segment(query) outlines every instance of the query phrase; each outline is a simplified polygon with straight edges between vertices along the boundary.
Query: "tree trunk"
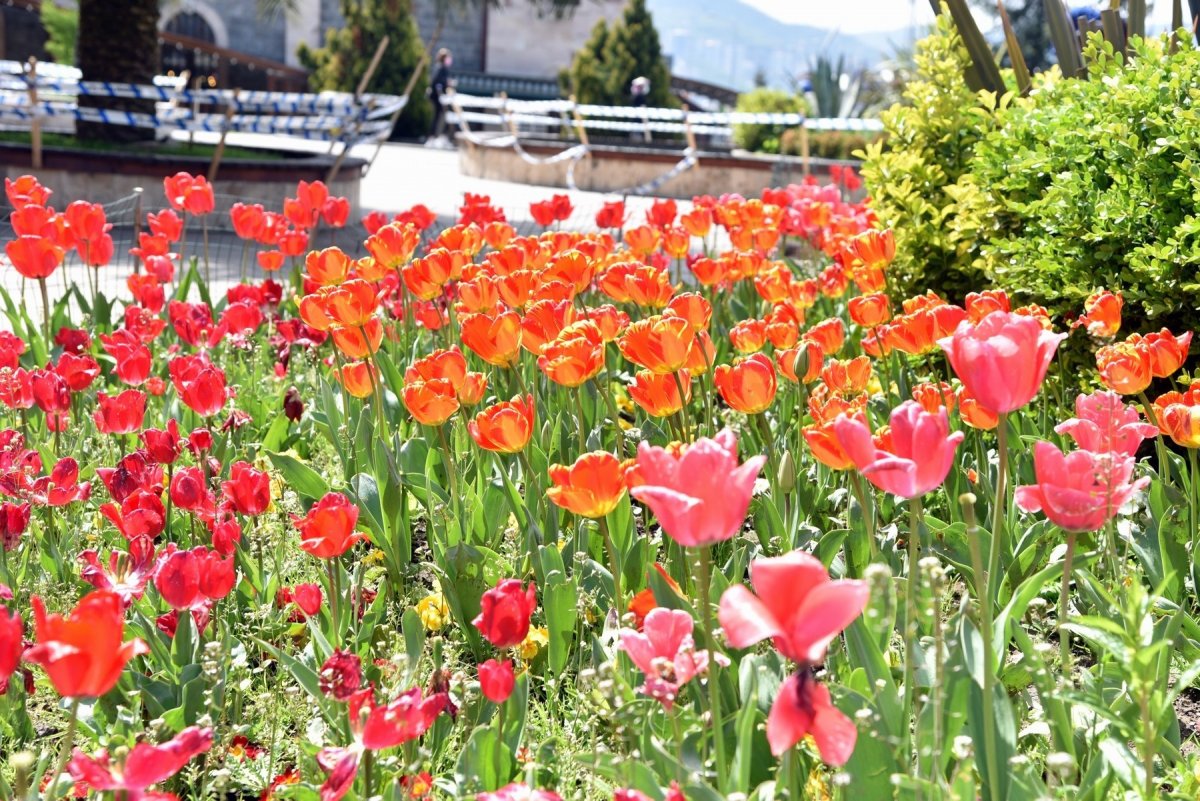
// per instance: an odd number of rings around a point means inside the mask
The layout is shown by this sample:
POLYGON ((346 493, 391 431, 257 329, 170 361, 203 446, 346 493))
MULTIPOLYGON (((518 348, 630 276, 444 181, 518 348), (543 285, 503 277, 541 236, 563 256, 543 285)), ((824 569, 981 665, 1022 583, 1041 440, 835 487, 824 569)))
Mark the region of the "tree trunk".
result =
MULTIPOLYGON (((84 80, 120 83, 151 84, 159 65, 158 25, 159 13, 158 0, 79 0, 79 22, 77 48, 77 60, 84 80)), ((80 121, 76 131, 81 138, 115 141, 138 141, 154 138, 154 129, 110 124, 91 123, 80 121)), ((154 101, 118 98, 80 97, 80 105, 100 108, 153 114, 154 101)))

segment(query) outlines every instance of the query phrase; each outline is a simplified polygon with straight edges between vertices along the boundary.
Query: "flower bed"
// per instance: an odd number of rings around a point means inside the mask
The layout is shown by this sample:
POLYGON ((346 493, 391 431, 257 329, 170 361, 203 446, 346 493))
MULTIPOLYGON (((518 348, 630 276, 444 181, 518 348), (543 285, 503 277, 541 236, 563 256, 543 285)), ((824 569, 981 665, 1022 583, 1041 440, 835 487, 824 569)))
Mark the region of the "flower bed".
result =
POLYGON ((894 238, 836 186, 793 185, 754 197, 699 198, 685 215, 665 199, 636 221, 615 201, 597 215, 598 234, 557 230, 572 208, 565 195, 532 205, 543 235, 520 237, 487 198, 467 196, 458 226, 437 232, 426 208, 364 219, 366 258, 310 248, 320 228, 347 224, 347 202, 305 182, 278 212, 238 203, 230 220, 260 275, 212 298, 195 242, 215 204, 208 181, 180 173, 163 181, 170 208, 149 215, 122 298, 104 298, 97 281, 55 297, 48 282, 70 252, 97 271, 114 268, 103 208, 82 201, 53 212, 49 190, 30 176, 6 183, 16 237, 5 247, 12 267, 37 286, 43 317, 3 296, 12 332, 0 335, 0 709, 0 797, 35 797, 616 799, 887 798, 1191 797, 1198 789, 1188 720, 1174 709, 1199 672, 1195 607, 1200 389, 1185 374, 1191 333, 1121 334, 1121 296, 1098 291, 1068 329, 1036 305, 1013 309, 1003 291, 973 291, 959 307, 931 292, 906 299, 888 294, 894 238), (1096 352, 1095 372, 1069 375, 1056 356, 1068 337, 1096 352))

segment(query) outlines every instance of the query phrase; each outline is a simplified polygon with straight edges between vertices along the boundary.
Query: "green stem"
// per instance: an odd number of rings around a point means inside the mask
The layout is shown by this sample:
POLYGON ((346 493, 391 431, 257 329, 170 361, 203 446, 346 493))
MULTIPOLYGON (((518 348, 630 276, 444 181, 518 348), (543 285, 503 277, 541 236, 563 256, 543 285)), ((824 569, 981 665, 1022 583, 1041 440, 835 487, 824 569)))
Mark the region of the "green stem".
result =
POLYGON ((994 584, 1000 569, 1005 516, 1007 504, 1008 443, 1007 439, 1008 413, 1001 413, 997 427, 998 439, 998 470, 994 504, 993 527, 981 601, 981 632, 984 642, 983 710, 984 716, 984 738, 985 758, 988 769, 988 795, 995 801, 1000 801, 999 790, 1000 767, 997 747, 993 704, 997 671, 997 658, 994 639, 993 596, 996 588, 994 584))
POLYGON ((1064 677, 1069 683, 1070 679, 1070 634, 1064 627, 1068 614, 1068 604, 1073 562, 1076 546, 1076 531, 1067 531, 1066 551, 1064 558, 1058 612, 1058 618, 1060 654, 1060 669, 1064 677))
POLYGON ((335 647, 340 646, 340 633, 341 591, 340 572, 337 558, 327 559, 327 569, 330 587, 330 611, 332 622, 332 640, 335 647))
MULTIPOLYGON (((913 730, 917 727, 916 692, 916 665, 919 642, 919 627, 917 619, 917 602, 918 564, 920 553, 920 519, 922 511, 922 498, 918 496, 909 500, 909 517, 908 560, 906 586, 905 638, 905 679, 904 700, 906 713, 904 721, 913 720, 913 730)), ((905 758, 909 757, 911 750, 906 736, 905 758)), ((910 736, 915 736, 915 730, 910 736)))
POLYGON ((616 438, 616 449, 618 457, 622 456, 625 449, 624 445, 626 438, 621 430, 619 413, 616 407, 610 388, 611 381, 608 386, 601 386, 595 376, 591 380, 597 392, 605 401, 609 416, 612 418, 612 422, 616 438))
POLYGON ((867 535, 872 563, 878 556, 878 545, 876 541, 875 521, 875 511, 872 504, 869 508, 866 499, 866 491, 859 473, 853 470, 849 472, 851 488, 860 506, 866 525, 867 535))
POLYGON ((704 545, 698 548, 698 554, 701 619, 710 648, 707 681, 715 757, 715 773, 718 792, 722 788, 727 775, 726 770, 724 735, 719 686, 719 665, 715 657, 717 644, 713 625, 711 603, 711 561, 710 546, 704 545))
POLYGON ((614 606, 616 610, 618 624, 624 609, 621 571, 617 553, 606 518, 600 516, 597 520, 608 557, 610 570, 612 574, 614 589, 614 606))
POLYGON ((1150 423, 1160 430, 1155 439, 1156 454, 1158 461, 1158 472, 1165 484, 1170 482, 1170 465, 1163 439, 1162 431, 1155 408, 1143 390, 1139 395, 1145 413, 1150 423))
POLYGON ((678 371, 672 373, 679 395, 681 402, 681 406, 680 410, 685 432, 685 437, 690 435, 691 425, 690 414, 688 410, 688 403, 683 384, 678 371))
POLYGON ((49 790, 48 798, 52 800, 60 797, 57 788, 58 780, 62 775, 71 756, 78 727, 78 711, 80 702, 78 697, 72 697, 68 711, 68 726, 60 750, 59 756, 48 786, 49 790))
POLYGON ((572 393, 574 396, 576 408, 580 449, 581 454, 588 452, 587 444, 584 408, 582 401, 582 392, 577 387, 572 393))

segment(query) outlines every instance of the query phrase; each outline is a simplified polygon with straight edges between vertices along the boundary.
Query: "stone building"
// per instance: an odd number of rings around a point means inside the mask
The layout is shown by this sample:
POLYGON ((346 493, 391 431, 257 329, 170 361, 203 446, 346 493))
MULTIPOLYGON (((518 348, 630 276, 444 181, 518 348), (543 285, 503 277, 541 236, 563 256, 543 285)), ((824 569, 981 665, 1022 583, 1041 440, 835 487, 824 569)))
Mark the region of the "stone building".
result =
MULTIPOLYGON (((551 15, 539 15, 526 0, 506 0, 501 8, 491 8, 481 0, 449 15, 438 38, 438 46, 451 48, 455 57, 455 71, 466 73, 492 73, 534 78, 553 78, 583 43, 598 19, 613 19, 620 14, 624 0, 584 0, 572 16, 560 20, 551 15)), ((258 0, 163 0, 160 26, 167 32, 289 66, 298 66, 296 51, 302 41, 316 47, 324 41, 326 31, 342 24, 338 0, 295 0, 293 11, 273 16, 263 16, 258 0)), ((436 0, 412 0, 418 26, 426 42, 437 28, 436 0)))

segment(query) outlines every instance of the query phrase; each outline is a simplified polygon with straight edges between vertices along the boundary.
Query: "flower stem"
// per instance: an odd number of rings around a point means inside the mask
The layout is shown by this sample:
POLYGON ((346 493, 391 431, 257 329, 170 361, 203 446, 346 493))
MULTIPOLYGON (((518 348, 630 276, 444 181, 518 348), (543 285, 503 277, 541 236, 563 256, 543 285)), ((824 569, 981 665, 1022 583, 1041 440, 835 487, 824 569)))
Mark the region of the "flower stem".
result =
POLYGON ((614 606, 615 607, 618 625, 624 609, 621 572, 616 550, 607 521, 604 516, 597 519, 608 556, 610 570, 612 574, 614 589, 614 606))
POLYGON ((49 790, 48 798, 52 800, 58 798, 57 784, 66 767, 71 755, 78 728, 79 697, 72 697, 68 713, 69 718, 68 727, 64 736, 56 766, 53 772, 48 786, 49 790))
MULTIPOLYGON (((920 520, 922 512, 922 498, 918 496, 909 499, 909 516, 908 559, 906 587, 905 636, 905 681, 904 698, 906 711, 905 720, 914 719, 913 728, 917 726, 916 695, 916 666, 919 638, 919 627, 917 621, 917 603, 918 563, 920 552, 920 520)), ((905 747, 906 758, 911 752, 911 748, 905 747)))
POLYGON ((716 659, 717 641, 714 632, 711 604, 711 561, 710 546, 703 545, 698 548, 698 555, 701 619, 709 646, 708 674, 707 681, 715 757, 715 774, 719 792, 727 775, 725 768, 725 748, 719 686, 719 665, 716 659))
POLYGON ((1060 669, 1065 679, 1070 682, 1070 633, 1063 627, 1067 620, 1068 610, 1069 591, 1072 575, 1072 568, 1076 545, 1076 531, 1067 531, 1066 551, 1064 558, 1058 612, 1059 641, 1060 649, 1060 669))

